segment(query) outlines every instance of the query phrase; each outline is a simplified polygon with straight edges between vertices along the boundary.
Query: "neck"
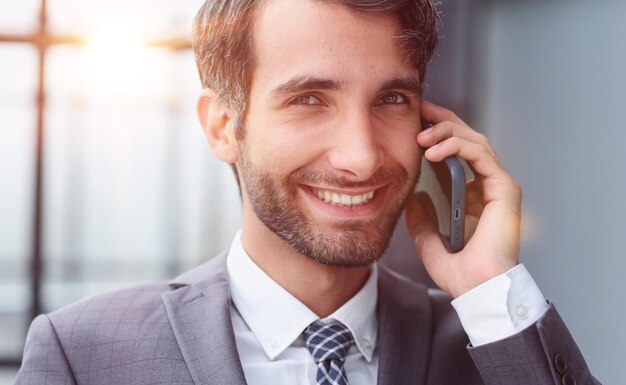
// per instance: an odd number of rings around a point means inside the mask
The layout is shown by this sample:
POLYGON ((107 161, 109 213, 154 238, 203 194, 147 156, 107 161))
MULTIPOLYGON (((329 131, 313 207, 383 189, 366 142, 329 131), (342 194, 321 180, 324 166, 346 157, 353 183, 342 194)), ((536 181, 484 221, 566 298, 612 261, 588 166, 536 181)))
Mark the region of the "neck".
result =
POLYGON ((263 225, 259 226, 252 226, 244 221, 244 226, 242 234, 242 244, 250 258, 271 278, 321 318, 327 317, 335 311, 355 295, 366 282, 370 271, 369 267, 347 268, 323 265, 299 253, 263 225))

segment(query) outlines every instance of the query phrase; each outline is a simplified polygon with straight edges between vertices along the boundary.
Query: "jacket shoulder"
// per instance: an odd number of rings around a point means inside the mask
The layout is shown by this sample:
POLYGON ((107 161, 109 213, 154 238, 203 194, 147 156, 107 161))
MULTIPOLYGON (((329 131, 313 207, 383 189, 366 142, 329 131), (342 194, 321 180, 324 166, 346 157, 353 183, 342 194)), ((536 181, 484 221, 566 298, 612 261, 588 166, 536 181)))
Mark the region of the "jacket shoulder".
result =
POLYGON ((83 375, 98 373, 112 373, 113 367, 128 368, 136 366, 142 362, 148 362, 161 359, 176 365, 176 362, 183 363, 183 359, 167 316, 161 295, 169 289, 166 283, 158 283, 120 290, 92 296, 53 312, 48 315, 53 330, 60 346, 78 379, 83 375))
POLYGON ((56 383, 123 384, 176 382, 182 384, 192 384, 191 379, 168 319, 161 295, 172 289, 165 283, 154 283, 110 292, 89 297, 48 314, 41 315, 34 320, 29 331, 25 348, 22 368, 19 373, 17 383, 28 384, 50 383, 48 374, 53 372, 56 383), (164 365, 168 368, 167 372, 152 370, 164 365))
POLYGON ((164 307, 160 296, 170 289, 166 283, 153 283, 99 294, 88 297, 52 312, 48 315, 58 334, 63 337, 63 331, 70 328, 74 330, 78 326, 109 329, 113 327, 117 328, 121 325, 131 324, 155 320, 164 314, 164 307))

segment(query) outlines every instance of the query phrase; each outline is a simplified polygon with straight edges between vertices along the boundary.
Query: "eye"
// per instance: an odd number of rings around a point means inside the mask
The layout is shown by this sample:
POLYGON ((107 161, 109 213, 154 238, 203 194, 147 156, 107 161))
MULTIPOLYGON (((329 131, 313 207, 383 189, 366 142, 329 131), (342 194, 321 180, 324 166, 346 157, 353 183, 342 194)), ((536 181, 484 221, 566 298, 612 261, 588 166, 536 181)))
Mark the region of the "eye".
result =
POLYGON ((389 104, 394 105, 403 104, 407 104, 407 100, 403 95, 395 93, 391 94, 388 94, 381 97, 381 98, 376 101, 375 105, 380 105, 389 104))
POLYGON ((299 96, 291 100, 289 104, 294 105, 320 105, 323 103, 318 98, 312 95, 302 95, 304 96, 299 96))

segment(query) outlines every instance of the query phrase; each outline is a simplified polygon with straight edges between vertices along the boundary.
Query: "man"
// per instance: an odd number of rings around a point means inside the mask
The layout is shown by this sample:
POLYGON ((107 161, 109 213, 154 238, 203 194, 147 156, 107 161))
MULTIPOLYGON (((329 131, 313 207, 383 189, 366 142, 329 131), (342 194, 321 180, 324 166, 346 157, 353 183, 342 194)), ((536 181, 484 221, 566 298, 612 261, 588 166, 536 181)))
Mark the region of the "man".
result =
POLYGON ((204 88, 197 110, 210 147, 219 159, 234 166, 243 199, 243 229, 236 237, 229 252, 165 284, 156 284, 94 297, 36 319, 31 327, 17 384, 145 384, 164 383, 207 384, 596 384, 577 348, 552 305, 547 304, 518 259, 521 190, 501 166, 489 142, 446 109, 421 100, 421 87, 425 66, 436 45, 436 11, 429 1, 224 0, 205 3, 198 16, 193 40, 204 88), (421 147, 429 148, 423 156, 434 162, 454 154, 467 161, 476 178, 468 183, 467 208, 471 237, 460 253, 448 254, 428 217, 429 198, 411 194, 420 172, 421 147), (385 251, 400 213, 405 206, 408 226, 430 276, 446 292, 430 291, 374 264, 385 251), (420 132, 421 120, 432 122, 432 128, 420 132))

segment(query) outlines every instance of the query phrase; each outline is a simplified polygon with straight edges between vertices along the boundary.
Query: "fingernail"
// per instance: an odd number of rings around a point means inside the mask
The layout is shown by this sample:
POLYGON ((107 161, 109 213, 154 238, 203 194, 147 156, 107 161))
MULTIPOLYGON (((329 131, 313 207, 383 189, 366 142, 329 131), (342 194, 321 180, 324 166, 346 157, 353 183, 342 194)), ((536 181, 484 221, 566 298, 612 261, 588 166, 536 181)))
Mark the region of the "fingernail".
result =
POLYGON ((431 133, 433 129, 432 127, 433 126, 429 127, 424 130, 420 133, 420 135, 424 135, 424 136, 429 134, 431 133))

